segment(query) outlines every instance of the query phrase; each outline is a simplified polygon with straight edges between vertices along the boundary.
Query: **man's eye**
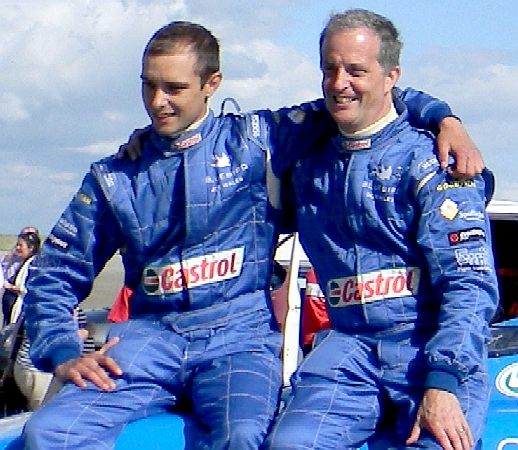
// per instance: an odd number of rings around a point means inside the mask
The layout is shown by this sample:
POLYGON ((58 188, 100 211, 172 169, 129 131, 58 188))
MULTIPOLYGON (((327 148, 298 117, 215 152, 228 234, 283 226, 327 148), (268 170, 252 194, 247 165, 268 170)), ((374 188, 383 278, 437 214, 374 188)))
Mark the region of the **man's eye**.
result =
POLYGON ((166 86, 165 88, 165 92, 169 93, 167 94, 175 95, 179 94, 181 91, 181 89, 179 87, 175 86, 166 86))
POLYGON ((325 74, 327 75, 331 75, 335 73, 336 72, 336 68, 331 66, 327 66, 322 69, 325 74))

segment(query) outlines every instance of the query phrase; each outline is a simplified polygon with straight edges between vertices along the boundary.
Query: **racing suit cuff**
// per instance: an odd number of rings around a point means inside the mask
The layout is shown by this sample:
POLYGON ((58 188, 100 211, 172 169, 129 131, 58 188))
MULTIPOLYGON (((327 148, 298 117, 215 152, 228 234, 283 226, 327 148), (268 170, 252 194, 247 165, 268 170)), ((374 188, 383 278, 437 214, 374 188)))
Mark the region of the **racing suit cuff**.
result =
POLYGON ((70 360, 81 357, 80 348, 73 346, 68 346, 66 347, 61 347, 53 352, 51 359, 53 369, 55 369, 60 365, 70 360))
POLYGON ((451 393, 455 395, 459 384, 458 378, 454 375, 450 373, 444 371, 438 370, 433 370, 428 373, 425 383, 425 388, 427 389, 431 388, 443 390, 451 393))
POLYGON ((439 125, 442 120, 448 117, 452 117, 460 121, 458 117, 453 114, 450 108, 447 103, 441 102, 437 102, 439 103, 434 103, 424 110, 423 110, 422 114, 424 123, 428 124, 430 130, 438 132, 439 130, 439 125))

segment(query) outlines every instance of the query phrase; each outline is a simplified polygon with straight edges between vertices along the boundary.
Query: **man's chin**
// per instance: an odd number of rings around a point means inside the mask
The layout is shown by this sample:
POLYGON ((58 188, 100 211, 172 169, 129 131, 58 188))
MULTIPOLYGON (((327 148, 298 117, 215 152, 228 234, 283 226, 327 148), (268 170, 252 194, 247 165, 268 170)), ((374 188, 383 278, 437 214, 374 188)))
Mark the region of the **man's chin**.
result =
POLYGON ((356 128, 355 123, 352 119, 349 114, 344 114, 344 111, 330 112, 330 114, 333 119, 338 126, 340 130, 352 133, 356 128), (352 131, 345 131, 347 130, 354 130, 352 131))
POLYGON ((156 133, 161 136, 165 137, 169 137, 173 136, 179 132, 180 131, 176 128, 178 127, 166 126, 161 126, 154 124, 153 123, 153 128, 156 133))

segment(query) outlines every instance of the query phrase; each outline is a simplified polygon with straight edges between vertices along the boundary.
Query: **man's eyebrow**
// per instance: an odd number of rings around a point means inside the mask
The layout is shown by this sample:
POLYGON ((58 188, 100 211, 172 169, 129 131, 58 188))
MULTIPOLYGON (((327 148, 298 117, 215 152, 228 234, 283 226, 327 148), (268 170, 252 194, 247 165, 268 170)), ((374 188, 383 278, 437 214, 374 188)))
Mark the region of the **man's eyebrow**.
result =
MULTIPOLYGON (((180 89, 185 88, 189 88, 190 84, 186 82, 174 81, 162 81, 160 82, 166 85, 170 88, 175 88, 180 89)), ((153 80, 143 75, 139 76, 143 82, 152 82, 153 84, 153 80)))
POLYGON ((168 81, 164 82, 169 88, 185 89, 190 87, 190 84, 185 82, 166 82, 168 81))

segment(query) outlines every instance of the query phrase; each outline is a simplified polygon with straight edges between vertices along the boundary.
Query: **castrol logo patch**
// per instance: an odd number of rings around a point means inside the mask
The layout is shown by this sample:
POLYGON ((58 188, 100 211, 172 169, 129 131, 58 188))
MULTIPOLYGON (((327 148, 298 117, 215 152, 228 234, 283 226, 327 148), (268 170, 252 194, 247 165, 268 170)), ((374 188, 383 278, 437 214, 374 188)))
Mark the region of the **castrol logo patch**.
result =
POLYGON ((329 295, 328 299, 330 307, 343 307, 360 304, 369 303, 390 298, 411 296, 417 294, 421 270, 417 267, 407 267, 403 268, 398 268, 388 269, 342 278, 330 280, 328 283, 328 289, 329 295))
POLYGON ((144 289, 148 295, 159 295, 179 292, 183 290, 234 278, 239 276, 241 272, 243 263, 244 248, 241 247, 192 258, 173 264, 162 266, 149 266, 144 269, 143 273, 142 282, 144 289))

